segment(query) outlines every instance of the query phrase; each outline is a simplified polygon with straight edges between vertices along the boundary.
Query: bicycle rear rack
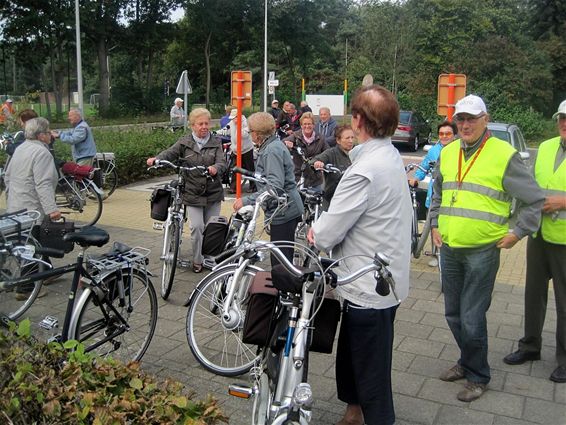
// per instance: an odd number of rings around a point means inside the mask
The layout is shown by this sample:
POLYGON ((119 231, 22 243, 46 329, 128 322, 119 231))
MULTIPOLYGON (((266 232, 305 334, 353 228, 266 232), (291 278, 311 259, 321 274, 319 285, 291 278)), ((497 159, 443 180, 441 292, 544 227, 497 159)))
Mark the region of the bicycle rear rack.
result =
POLYGON ((133 247, 130 251, 120 254, 108 257, 92 258, 88 259, 88 264, 100 271, 109 271, 121 268, 125 265, 131 264, 132 265, 142 265, 145 269, 147 259, 151 251, 149 249, 142 247, 133 247))

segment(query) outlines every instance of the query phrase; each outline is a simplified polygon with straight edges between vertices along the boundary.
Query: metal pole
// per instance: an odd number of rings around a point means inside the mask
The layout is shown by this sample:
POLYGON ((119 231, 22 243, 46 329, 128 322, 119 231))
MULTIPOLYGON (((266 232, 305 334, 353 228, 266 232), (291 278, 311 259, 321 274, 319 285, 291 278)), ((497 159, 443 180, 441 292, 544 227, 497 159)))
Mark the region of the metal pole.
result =
POLYGON ((84 115, 83 89, 82 69, 81 52, 80 27, 79 1, 80 0, 75 0, 75 19, 76 41, 77 70, 78 99, 78 105, 80 110, 84 115))
POLYGON ((6 66, 5 47, 3 44, 2 49, 3 66, 4 84, 4 93, 6 97, 8 96, 7 89, 7 83, 6 66))
MULTIPOLYGON (((264 0, 264 74, 263 78, 264 82, 264 94, 263 98, 264 108, 264 112, 267 112, 267 93, 268 89, 267 84, 267 75, 268 73, 267 68, 268 64, 267 55, 267 0, 264 0)), ((239 178, 239 173, 238 176, 239 178)))

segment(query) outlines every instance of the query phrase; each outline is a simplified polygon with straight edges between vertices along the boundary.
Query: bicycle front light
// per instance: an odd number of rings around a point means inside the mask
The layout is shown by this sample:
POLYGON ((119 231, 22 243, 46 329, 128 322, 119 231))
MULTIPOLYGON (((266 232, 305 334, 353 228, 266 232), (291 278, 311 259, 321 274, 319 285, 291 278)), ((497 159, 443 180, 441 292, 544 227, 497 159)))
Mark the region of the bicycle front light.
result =
POLYGON ((313 395, 311 387, 308 383, 299 383, 295 388, 293 395, 293 403, 295 406, 308 408, 312 406, 313 402, 313 395))

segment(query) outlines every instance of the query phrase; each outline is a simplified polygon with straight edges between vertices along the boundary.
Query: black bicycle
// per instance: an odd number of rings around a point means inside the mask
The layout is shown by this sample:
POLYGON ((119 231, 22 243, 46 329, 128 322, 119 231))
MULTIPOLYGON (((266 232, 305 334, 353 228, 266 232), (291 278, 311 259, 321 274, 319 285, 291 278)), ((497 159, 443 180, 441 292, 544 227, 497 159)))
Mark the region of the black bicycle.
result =
MULTIPOLYGON (((110 356, 124 362, 140 360, 148 348, 156 327, 158 306, 156 295, 147 270, 149 250, 140 247, 130 248, 122 244, 115 243, 111 251, 98 257, 86 258, 86 250, 92 246, 101 247, 109 241, 108 232, 95 227, 84 227, 78 232, 66 234, 62 239, 77 244, 82 248, 75 263, 23 276, 17 276, 0 281, 0 294, 8 294, 28 285, 39 285, 43 279, 73 272, 73 278, 69 292, 62 332, 53 339, 60 342, 74 339, 84 344, 86 352, 93 352, 101 356, 110 356)), ((1 247, 6 251, 4 261, 13 257, 31 264, 44 262, 30 253, 5 244, 1 247)), ((45 328, 53 329, 58 327, 58 320, 53 316, 47 316, 39 325, 45 328)), ((49 250, 49 256, 63 257, 63 251, 49 250)), ((3 316, 11 316, 3 312, 3 316)))

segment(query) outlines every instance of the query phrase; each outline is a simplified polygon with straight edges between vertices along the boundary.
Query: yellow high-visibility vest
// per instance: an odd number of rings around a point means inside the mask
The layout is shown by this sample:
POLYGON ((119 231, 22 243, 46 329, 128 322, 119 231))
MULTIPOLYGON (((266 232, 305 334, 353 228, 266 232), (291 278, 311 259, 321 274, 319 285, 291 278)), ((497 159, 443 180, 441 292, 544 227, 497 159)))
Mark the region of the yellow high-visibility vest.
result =
MULTIPOLYGON (((441 234, 443 241, 452 247, 476 247, 492 243, 502 238, 509 230, 508 224, 512 198, 504 190, 502 182, 505 171, 511 158, 517 152, 510 144, 494 137, 489 137, 480 153, 459 187, 458 180, 458 162, 461 146, 460 140, 451 143, 442 149, 440 157, 440 171, 442 175, 442 199, 438 221, 438 229, 441 234)), ((466 161, 462 160, 462 176, 466 172, 477 152, 466 161)))
MULTIPOLYGON (((560 148, 560 137, 556 137, 548 140, 542 143, 539 148, 535 164, 535 179, 544 192, 546 197, 555 195, 566 196, 566 160, 561 163, 555 172, 554 167, 557 153, 560 148)), ((560 210, 555 213, 547 214, 542 213, 542 220, 541 231, 543 239, 548 242, 557 244, 566 245, 566 210, 560 210)))

